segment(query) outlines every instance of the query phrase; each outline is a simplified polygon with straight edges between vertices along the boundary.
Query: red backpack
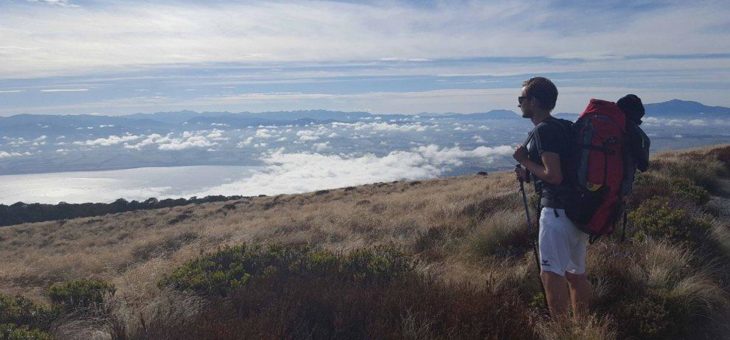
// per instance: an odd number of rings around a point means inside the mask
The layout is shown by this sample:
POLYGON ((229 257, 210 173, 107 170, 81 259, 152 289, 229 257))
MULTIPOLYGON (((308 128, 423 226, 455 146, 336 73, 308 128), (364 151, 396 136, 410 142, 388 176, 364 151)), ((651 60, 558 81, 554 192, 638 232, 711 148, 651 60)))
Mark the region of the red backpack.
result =
POLYGON ((615 103, 591 98, 588 106, 573 125, 573 139, 571 157, 568 161, 568 180, 574 190, 566 203, 566 214, 580 229, 591 235, 593 240, 599 236, 612 233, 622 210, 621 188, 624 168, 623 149, 626 132, 625 115, 615 103))

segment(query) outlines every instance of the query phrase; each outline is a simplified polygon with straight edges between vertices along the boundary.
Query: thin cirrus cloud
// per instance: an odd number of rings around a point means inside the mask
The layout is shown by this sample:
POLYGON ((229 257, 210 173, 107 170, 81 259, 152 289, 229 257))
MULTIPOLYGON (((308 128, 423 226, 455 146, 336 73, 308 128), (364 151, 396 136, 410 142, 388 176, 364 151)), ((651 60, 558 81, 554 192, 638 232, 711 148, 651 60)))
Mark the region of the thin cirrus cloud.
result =
POLYGON ((457 2, 421 7, 402 2, 364 4, 333 2, 238 2, 203 5, 186 2, 151 3, 130 1, 105 4, 92 2, 80 8, 50 6, 39 8, 4 5, 2 31, 9 34, 4 44, 30 49, 24 53, 10 53, 6 72, 56 72, 63 73, 109 66, 207 62, 392 60, 422 60, 487 56, 542 56, 562 58, 601 58, 649 54, 726 53, 730 48, 728 39, 717 39, 727 34, 727 30, 710 30, 727 24, 728 7, 715 2, 678 3, 642 8, 605 8, 595 15, 585 15, 590 6, 565 7, 558 2, 457 2), (66 32, 61 37, 55 32, 66 32))
MULTIPOLYGON (((270 106, 284 110, 314 108, 409 113, 425 111, 471 112, 502 107, 509 103, 459 96, 466 91, 479 90, 487 96, 516 88, 527 75, 542 74, 558 80, 559 86, 600 88, 595 96, 604 97, 603 89, 620 87, 647 95, 648 102, 680 97, 718 105, 730 104, 724 93, 728 87, 730 68, 730 7, 718 1, 677 2, 671 1, 580 3, 559 1, 427 2, 394 1, 362 3, 327 1, 305 2, 232 1, 201 4, 190 1, 165 1, 157 2, 48 0, 0 3, 0 89, 77 84, 98 85, 90 94, 60 102, 55 98, 35 98, 29 93, 1 92, 0 114, 27 113, 86 113, 101 107, 113 114, 183 109, 268 111, 270 106), (445 93, 426 102, 411 93, 445 93), (139 97, 138 88, 154 88, 155 96, 139 97), (377 94, 386 97, 382 104, 364 99, 377 94)), ((576 111, 583 99, 565 102, 564 110, 576 111)))
POLYGON ((43 89, 39 91, 45 93, 64 92, 86 92, 90 90, 85 88, 72 89, 68 89, 62 88, 64 89, 43 89))

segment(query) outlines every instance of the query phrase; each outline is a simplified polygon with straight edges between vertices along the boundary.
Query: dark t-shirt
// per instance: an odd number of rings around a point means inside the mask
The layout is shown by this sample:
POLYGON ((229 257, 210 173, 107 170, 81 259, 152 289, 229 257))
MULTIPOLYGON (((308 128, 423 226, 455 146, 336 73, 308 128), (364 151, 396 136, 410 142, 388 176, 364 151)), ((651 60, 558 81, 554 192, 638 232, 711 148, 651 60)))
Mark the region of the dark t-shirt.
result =
POLYGON ((559 155, 561 162, 561 169, 563 176, 563 181, 558 185, 548 183, 534 176, 536 192, 541 193, 541 205, 545 207, 557 208, 559 209, 564 208, 564 200, 570 189, 567 184, 566 173, 566 161, 569 155, 570 122, 552 117, 548 117, 546 120, 538 124, 532 131, 533 136, 528 147, 529 159, 538 164, 543 165, 541 157, 543 152, 552 152, 559 155))
POLYGON ((624 176, 622 183, 621 192, 622 196, 626 196, 631 193, 635 176, 635 172, 637 169, 643 172, 647 170, 649 163, 649 157, 650 139, 638 125, 631 121, 627 121, 626 126, 627 130, 626 141, 624 147, 624 176))

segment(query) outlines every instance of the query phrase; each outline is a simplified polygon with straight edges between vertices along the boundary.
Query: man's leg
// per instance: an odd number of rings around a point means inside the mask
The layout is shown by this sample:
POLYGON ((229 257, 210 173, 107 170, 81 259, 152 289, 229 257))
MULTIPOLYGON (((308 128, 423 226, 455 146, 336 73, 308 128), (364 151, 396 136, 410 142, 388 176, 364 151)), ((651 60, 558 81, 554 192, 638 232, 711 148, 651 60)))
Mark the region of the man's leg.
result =
POLYGON ((587 278, 587 274, 576 274, 566 273, 566 280, 568 281, 569 285, 570 296, 575 318, 586 316, 588 313, 588 309, 591 296, 591 285, 587 278))
POLYGON ((541 278, 544 285, 546 297, 551 314, 553 318, 559 318, 567 316, 569 305, 570 295, 565 277, 559 275, 555 273, 547 271, 541 271, 541 278))

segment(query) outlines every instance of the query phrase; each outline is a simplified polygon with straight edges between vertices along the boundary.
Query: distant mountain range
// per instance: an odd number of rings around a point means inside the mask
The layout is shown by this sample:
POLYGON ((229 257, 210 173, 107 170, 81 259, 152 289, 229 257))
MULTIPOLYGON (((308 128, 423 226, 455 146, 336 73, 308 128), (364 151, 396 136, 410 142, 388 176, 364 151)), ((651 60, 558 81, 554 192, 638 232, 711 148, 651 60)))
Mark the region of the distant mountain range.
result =
POLYGON ((659 103, 645 104, 646 116, 655 116, 659 117, 664 116, 684 116, 691 115, 714 116, 721 118, 728 118, 730 115, 730 108, 718 106, 708 106, 695 101, 686 101, 675 99, 668 101, 659 103))
MULTIPOLYGON (((348 112, 321 110, 303 110, 299 111, 283 111, 256 113, 244 112, 239 113, 221 112, 206 112, 200 113, 192 111, 166 112, 147 114, 141 113, 123 116, 71 115, 34 115, 24 114, 7 117, 0 117, 0 133, 4 135, 20 135, 31 130, 51 129, 60 134, 77 132, 84 129, 105 128, 107 132, 114 133, 141 131, 153 131, 178 128, 199 127, 240 128, 249 126, 270 125, 305 125, 311 123, 334 122, 351 122, 374 119, 389 120, 413 117, 408 115, 383 115, 364 112, 348 112)), ((717 106, 707 106, 698 102, 674 99, 666 102, 645 104, 647 116, 660 117, 705 117, 730 118, 730 108, 717 106)), ((520 115, 513 110, 493 110, 488 112, 464 114, 453 113, 441 114, 424 113, 419 116, 437 119, 447 119, 451 118, 471 120, 498 119, 519 119, 520 115)), ((569 113, 558 113, 558 115, 569 115, 569 113)))

